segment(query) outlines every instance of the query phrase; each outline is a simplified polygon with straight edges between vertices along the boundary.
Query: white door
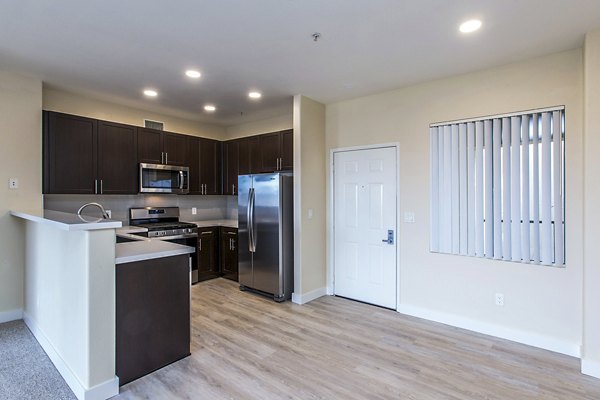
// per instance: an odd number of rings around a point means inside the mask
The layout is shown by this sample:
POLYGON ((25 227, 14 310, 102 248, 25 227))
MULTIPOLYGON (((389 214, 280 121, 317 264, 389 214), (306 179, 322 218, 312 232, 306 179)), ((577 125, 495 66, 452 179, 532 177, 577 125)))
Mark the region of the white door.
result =
POLYGON ((396 309, 397 295, 397 256, 396 245, 397 229, 396 225, 397 217, 397 182, 396 149, 392 147, 335 152, 334 157, 334 294, 341 296, 381 306, 396 309), (388 232, 393 234, 393 242, 387 243, 388 232))

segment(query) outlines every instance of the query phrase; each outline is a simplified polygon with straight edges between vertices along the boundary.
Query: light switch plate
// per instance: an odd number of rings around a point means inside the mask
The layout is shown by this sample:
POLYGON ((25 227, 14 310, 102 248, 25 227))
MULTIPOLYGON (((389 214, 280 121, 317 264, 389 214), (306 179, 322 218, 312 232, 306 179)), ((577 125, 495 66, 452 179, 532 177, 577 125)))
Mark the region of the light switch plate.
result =
POLYGON ((191 208, 192 215, 196 215, 197 213, 197 209, 196 207, 192 207, 192 210, 191 208))
POLYGON ((313 209, 308 209, 307 213, 308 215, 308 219, 312 219, 313 217, 313 209))
POLYGON ((404 215, 404 222, 407 223, 415 223, 415 213, 413 212, 405 212, 404 215))
POLYGON ((18 178, 9 178, 9 189, 18 189, 19 185, 19 182, 18 178))

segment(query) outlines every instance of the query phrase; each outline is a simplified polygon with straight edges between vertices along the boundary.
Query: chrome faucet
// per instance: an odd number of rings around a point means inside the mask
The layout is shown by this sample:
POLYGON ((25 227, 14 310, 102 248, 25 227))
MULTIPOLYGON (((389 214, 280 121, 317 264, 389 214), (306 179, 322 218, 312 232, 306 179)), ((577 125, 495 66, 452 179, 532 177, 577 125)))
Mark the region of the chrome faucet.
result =
POLYGON ((79 216, 81 216, 81 212, 86 208, 89 206, 94 206, 100 209, 101 212, 104 219, 110 219, 107 212, 101 204, 95 202, 91 202, 83 205, 78 209, 77 214, 79 216))

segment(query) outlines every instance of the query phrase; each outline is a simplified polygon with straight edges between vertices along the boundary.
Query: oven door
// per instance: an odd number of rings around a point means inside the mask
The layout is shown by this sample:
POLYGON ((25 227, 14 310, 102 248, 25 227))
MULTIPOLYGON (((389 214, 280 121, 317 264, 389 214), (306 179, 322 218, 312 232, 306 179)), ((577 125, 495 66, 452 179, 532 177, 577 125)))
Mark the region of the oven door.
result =
POLYGON ((196 251, 190 254, 191 258, 191 283, 194 284, 198 283, 199 278, 198 273, 198 263, 197 250, 198 239, 197 235, 189 236, 189 237, 169 239, 161 239, 169 242, 183 245, 193 247, 196 251))
POLYGON ((154 164, 140 163, 140 193, 164 193, 185 194, 189 193, 189 168, 169 165, 154 164))

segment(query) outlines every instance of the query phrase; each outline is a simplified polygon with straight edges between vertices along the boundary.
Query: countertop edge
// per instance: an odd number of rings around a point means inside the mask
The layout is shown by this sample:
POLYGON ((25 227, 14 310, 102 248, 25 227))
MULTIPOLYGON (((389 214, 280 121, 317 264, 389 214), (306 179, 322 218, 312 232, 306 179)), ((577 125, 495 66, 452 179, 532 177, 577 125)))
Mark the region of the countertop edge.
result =
MULTIPOLYGON (((71 223, 43 216, 31 214, 23 212, 11 210, 10 215, 19 218, 42 224, 50 225, 62 230, 71 231, 86 231, 110 229, 116 229, 122 227, 122 223, 120 221, 112 220, 103 220, 96 222, 89 222, 71 223)), ((72 219, 80 217, 75 214, 71 214, 54 211, 52 213, 58 216, 59 214, 72 219)))
POLYGON ((128 263, 182 255, 194 253, 195 249, 192 247, 160 241, 163 244, 157 245, 157 241, 145 240, 140 241, 116 244, 116 252, 115 263, 116 265, 128 263), (158 246, 165 247, 164 249, 154 250, 152 248, 158 246), (119 253, 130 253, 123 255, 119 256, 119 253))

